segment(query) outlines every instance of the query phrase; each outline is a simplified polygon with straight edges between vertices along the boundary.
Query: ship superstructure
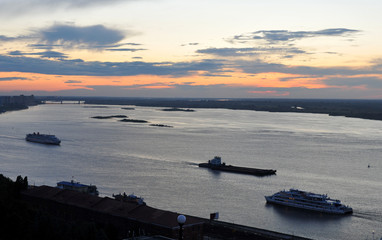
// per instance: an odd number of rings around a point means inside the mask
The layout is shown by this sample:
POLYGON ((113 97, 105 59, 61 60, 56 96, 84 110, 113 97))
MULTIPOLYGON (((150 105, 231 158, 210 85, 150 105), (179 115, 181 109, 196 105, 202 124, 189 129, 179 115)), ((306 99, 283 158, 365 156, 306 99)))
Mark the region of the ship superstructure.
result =
POLYGON ((55 145, 59 145, 61 142, 55 135, 43 134, 38 133, 40 132, 34 133, 36 132, 29 134, 26 135, 26 141, 34 142, 39 143, 55 145))
POLYGON ((288 206, 321 212, 329 213, 340 214, 352 213, 352 208, 348 206, 342 204, 340 200, 333 199, 329 198, 326 194, 317 194, 296 189, 293 188, 288 191, 284 190, 276 193, 270 196, 265 196, 266 202, 271 203, 278 204, 288 206))
POLYGON ((99 195, 99 193, 96 186, 94 185, 90 185, 82 184, 73 180, 69 181, 62 181, 57 183, 57 187, 61 189, 65 189, 72 190, 80 192, 86 193, 97 196, 99 195))

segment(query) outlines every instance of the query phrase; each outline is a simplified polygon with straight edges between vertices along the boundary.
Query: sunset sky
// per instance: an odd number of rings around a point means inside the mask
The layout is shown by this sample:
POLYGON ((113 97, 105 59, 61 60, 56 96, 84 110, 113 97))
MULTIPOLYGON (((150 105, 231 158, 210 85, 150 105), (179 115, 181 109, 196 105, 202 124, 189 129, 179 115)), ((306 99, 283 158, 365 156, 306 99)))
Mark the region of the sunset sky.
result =
POLYGON ((0 95, 16 95, 20 94, 77 96, 157 97, 234 98, 315 98, 382 99, 382 0, 325 0, 317 1, 295 0, 269 0, 265 1, 241 0, 38 0, 0 0, 0 95))

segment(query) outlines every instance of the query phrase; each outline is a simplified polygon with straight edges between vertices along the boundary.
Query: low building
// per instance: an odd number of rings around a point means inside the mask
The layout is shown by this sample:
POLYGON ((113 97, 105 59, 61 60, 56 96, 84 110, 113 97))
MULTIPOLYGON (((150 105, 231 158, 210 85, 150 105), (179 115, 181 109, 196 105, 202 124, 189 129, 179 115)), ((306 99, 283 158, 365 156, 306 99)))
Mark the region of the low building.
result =
MULTIPOLYGON (((29 202, 49 212, 54 215, 67 220, 76 220, 81 219, 87 221, 93 221, 98 224, 111 225, 117 230, 120 239, 127 238, 132 236, 149 235, 147 236, 160 235, 165 237, 178 239, 179 227, 177 220, 179 213, 162 210, 153 208, 146 205, 138 205, 134 203, 123 202, 107 197, 100 197, 80 192, 47 186, 40 186, 29 189, 22 193, 23 198, 29 202)), ((186 215, 187 220, 183 226, 184 240, 203 239, 203 229, 207 219, 204 219, 186 215)))
MULTIPOLYGON (((112 226, 116 231, 119 239, 136 239, 140 236, 144 239, 179 239, 179 226, 177 220, 179 213, 162 210, 153 208, 146 205, 140 205, 135 203, 120 201, 107 197, 100 197, 76 191, 46 186, 40 186, 28 189, 21 194, 24 200, 49 213, 57 217, 67 221, 77 221, 79 220, 90 221, 103 226, 108 227, 112 226)), ((249 239, 266 240, 284 240, 288 239, 301 240, 308 240, 310 239, 257 228, 207 219, 186 215, 186 221, 183 227, 183 232, 184 240, 196 240, 207 239, 224 240, 228 239, 245 240, 249 239)))

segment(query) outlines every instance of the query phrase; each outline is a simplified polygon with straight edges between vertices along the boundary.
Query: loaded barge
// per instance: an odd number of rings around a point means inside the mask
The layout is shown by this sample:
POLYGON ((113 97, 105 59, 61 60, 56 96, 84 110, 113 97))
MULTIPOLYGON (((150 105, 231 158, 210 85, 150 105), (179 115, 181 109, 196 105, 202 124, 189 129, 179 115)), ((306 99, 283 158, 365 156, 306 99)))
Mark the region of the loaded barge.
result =
POLYGON ((254 175, 259 176, 263 176, 276 174, 276 170, 270 169, 259 169, 255 168, 241 167, 237 166, 227 165, 223 162, 222 164, 221 161, 221 157, 217 156, 214 157, 214 158, 208 161, 208 163, 201 163, 197 165, 200 167, 209 168, 213 170, 214 170, 237 173, 254 175))

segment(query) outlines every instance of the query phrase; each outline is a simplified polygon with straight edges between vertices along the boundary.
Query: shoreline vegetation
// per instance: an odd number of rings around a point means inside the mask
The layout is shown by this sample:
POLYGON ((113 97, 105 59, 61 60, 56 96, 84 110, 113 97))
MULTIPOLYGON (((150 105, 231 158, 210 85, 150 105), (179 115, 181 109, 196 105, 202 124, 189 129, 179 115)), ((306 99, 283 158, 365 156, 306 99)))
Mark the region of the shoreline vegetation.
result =
MULTIPOLYGON (((332 116, 341 116, 355 118, 374 120, 382 120, 382 100, 365 100, 343 99, 221 99, 213 98, 209 99, 183 98, 152 98, 94 97, 57 97, 59 96, 50 97, 34 96, 26 97, 22 95, 14 97, 0 97, 0 98, 18 98, 23 100, 28 99, 28 103, 24 104, 5 104, 0 102, 0 113, 11 111, 27 109, 28 107, 50 101, 82 101, 89 106, 83 107, 105 108, 108 106, 95 106, 98 105, 129 105, 134 106, 157 107, 165 108, 160 110, 169 112, 173 111, 194 112, 198 108, 218 108, 236 110, 248 110, 274 112, 289 112, 302 113, 325 114, 332 116)), ((125 110, 134 110, 134 107, 124 107, 125 110)))
POLYGON ((193 112, 196 110, 190 109, 186 109, 174 107, 171 108, 161 109, 161 111, 176 111, 189 112, 193 112))
POLYGON ((125 115, 112 115, 108 116, 94 116, 90 118, 99 119, 104 119, 119 118, 127 118, 127 116, 125 115))
POLYGON ((195 108, 220 108, 236 110, 248 110, 274 112, 291 112, 302 113, 325 114, 332 116, 340 116, 373 120, 382 120, 382 100, 356 100, 318 99, 174 99, 165 99, 159 98, 155 99, 135 98, 94 98, 84 98, 85 104, 123 105, 128 105, 154 107, 164 107, 169 108, 163 111, 194 111, 195 108))
POLYGON ((0 106, 0 114, 3 113, 12 111, 16 111, 28 109, 30 107, 23 105, 17 105, 15 106, 0 106))
POLYGON ((147 123, 149 122, 145 120, 135 119, 129 119, 125 118, 125 119, 118 120, 121 122, 126 122, 141 123, 147 123))
POLYGON ((28 96, 21 95, 19 96, 0 96, 0 114, 3 113, 7 112, 12 111, 24 110, 29 108, 29 106, 34 106, 40 104, 41 102, 36 99, 34 95, 28 96))

